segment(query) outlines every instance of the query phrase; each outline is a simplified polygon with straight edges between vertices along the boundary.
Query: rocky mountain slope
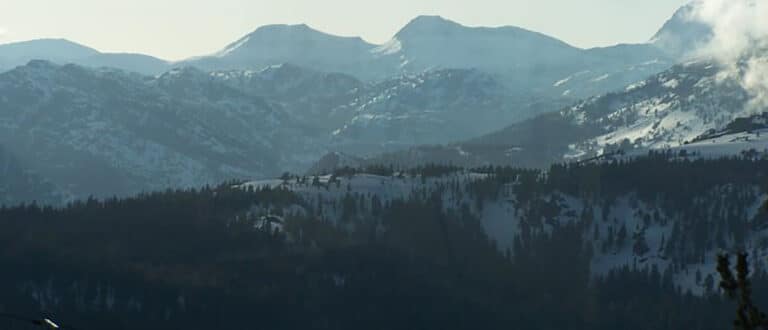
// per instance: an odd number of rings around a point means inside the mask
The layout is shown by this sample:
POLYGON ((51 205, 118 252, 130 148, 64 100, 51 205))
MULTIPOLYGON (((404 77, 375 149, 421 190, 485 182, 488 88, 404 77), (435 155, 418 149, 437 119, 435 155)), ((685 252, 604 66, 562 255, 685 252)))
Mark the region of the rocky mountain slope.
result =
POLYGON ((533 105, 520 102, 513 97, 505 86, 491 75, 475 70, 446 69, 430 71, 415 75, 405 75, 373 85, 359 98, 350 105, 354 107, 353 117, 333 132, 333 146, 339 150, 361 154, 368 154, 389 149, 401 149, 409 146, 452 142, 468 138, 501 128, 504 123, 520 121, 531 114, 533 105))
POLYGON ((259 71, 215 71, 210 73, 211 78, 243 91, 269 100, 305 123, 305 127, 324 139, 329 150, 365 155, 388 150, 397 150, 417 145, 446 143, 474 137, 503 127, 508 123, 521 121, 535 113, 557 109, 558 105, 529 103, 515 99, 508 88, 494 76, 475 69, 447 69, 427 71, 419 74, 397 76, 378 83, 366 83, 344 74, 325 73, 288 64, 267 67, 259 71))
POLYGON ((327 73, 289 64, 283 64, 270 66, 262 70, 235 70, 215 71, 210 73, 211 78, 247 93, 267 99, 292 115, 308 124, 308 129, 317 130, 317 135, 323 135, 327 139, 331 131, 336 129, 352 118, 355 112, 354 103, 366 95, 372 86, 348 75, 339 73, 327 73))
POLYGON ((219 83, 204 72, 193 69, 174 70, 155 78, 111 70, 93 70, 73 65, 61 66, 42 61, 34 61, 29 64, 0 75, 0 140, 5 148, 32 170, 59 187, 78 196, 123 194, 171 186, 196 186, 237 177, 250 177, 276 173, 297 163, 296 157, 312 157, 311 150, 303 149, 307 144, 298 121, 264 100, 219 83))
POLYGON ((419 147, 404 151, 388 153, 367 159, 363 163, 389 163, 408 166, 432 162, 479 166, 485 164, 509 164, 527 166, 546 166, 553 162, 588 159, 620 150, 624 152, 676 148, 691 142, 711 130, 722 130, 738 118, 750 117, 763 111, 750 105, 751 95, 740 83, 740 77, 723 74, 723 67, 710 61, 696 61, 675 66, 650 78, 631 85, 622 90, 587 99, 556 112, 544 114, 512 125, 497 132, 463 142, 439 146, 419 147))

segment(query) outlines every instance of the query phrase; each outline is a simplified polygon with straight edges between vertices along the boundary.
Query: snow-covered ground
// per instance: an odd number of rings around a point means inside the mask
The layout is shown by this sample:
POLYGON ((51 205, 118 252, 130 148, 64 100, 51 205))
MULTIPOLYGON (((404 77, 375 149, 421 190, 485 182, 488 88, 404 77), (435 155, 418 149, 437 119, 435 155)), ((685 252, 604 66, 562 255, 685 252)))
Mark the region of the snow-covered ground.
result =
POLYGON ((621 155, 616 155, 605 158, 610 160, 619 158, 624 159, 638 157, 647 155, 650 150, 663 151, 669 151, 676 156, 690 159, 693 158, 703 158, 710 159, 739 156, 750 156, 758 158, 764 157, 768 157, 768 129, 761 129, 748 132, 742 132, 722 135, 715 137, 701 140, 691 143, 681 145, 652 148, 642 148, 630 150, 621 155))
MULTIPOLYGON (((625 151, 636 148, 642 150, 676 148, 684 145, 711 130, 720 130, 737 118, 748 117, 754 114, 754 110, 748 106, 749 97, 736 81, 731 78, 720 76, 720 69, 707 62, 691 62, 674 68, 640 82, 632 84, 623 91, 594 98, 562 111, 561 114, 577 125, 590 125, 604 132, 592 138, 572 144, 566 158, 590 157, 607 153, 618 148, 625 151)), ((726 149, 743 147, 730 143, 726 149)), ((719 153, 726 154, 728 150, 723 149, 719 153)))
POLYGON ((673 148, 673 150, 685 150, 687 153, 712 158, 737 155, 753 150, 758 154, 768 156, 768 129, 762 129, 749 132, 742 132, 733 134, 729 134, 684 145, 673 148))
MULTIPOLYGON (((459 172, 447 176, 425 179, 409 176, 393 177, 364 174, 337 177, 334 182, 330 175, 317 177, 317 182, 313 184, 314 178, 310 177, 303 183, 298 183, 295 178, 286 181, 277 179, 246 182, 242 187, 281 187, 298 193, 312 208, 322 204, 322 218, 333 220, 341 218, 341 209, 332 206, 350 194, 358 194, 364 196, 376 196, 383 202, 404 198, 419 192, 429 192, 458 183, 461 188, 458 194, 451 189, 442 189, 443 204, 446 209, 457 209, 466 204, 479 217, 486 232, 502 251, 508 249, 513 253, 513 238, 519 234, 521 221, 526 217, 526 206, 520 204, 511 189, 503 189, 498 199, 485 200, 481 209, 477 209, 474 198, 464 189, 473 181, 485 178, 486 174, 459 172)), ((555 192, 539 198, 547 202, 556 204, 560 210, 559 214, 550 220, 560 224, 577 221, 588 205, 594 214, 594 219, 590 228, 584 235, 585 240, 593 244, 592 272, 596 276, 605 274, 614 269, 626 266, 643 269, 655 267, 662 273, 671 265, 672 260, 663 254, 664 248, 672 234, 673 223, 679 220, 677 214, 667 214, 660 206, 644 203, 631 194, 626 195, 613 201, 605 214, 603 209, 587 202, 578 197, 555 192), (627 235, 624 243, 619 246, 612 245, 606 250, 602 246, 612 231, 614 238, 621 227, 625 227, 627 235), (633 251, 634 234, 643 232, 650 251, 639 256, 633 251), (655 214, 670 221, 648 223, 648 216, 655 214)), ((704 262, 686 264, 674 273, 675 282, 684 289, 689 289, 696 294, 701 294, 704 290, 703 278, 709 275, 715 276, 715 256, 719 251, 712 249, 705 252, 704 262)), ((743 244, 751 251, 763 240, 768 239, 768 228, 751 232, 743 244)), ((760 203, 767 196, 759 196, 747 214, 750 219, 755 216, 760 203)), ((759 255, 768 255, 768 251, 760 250, 759 255)), ((547 224, 544 229, 551 228, 551 224, 547 224)))

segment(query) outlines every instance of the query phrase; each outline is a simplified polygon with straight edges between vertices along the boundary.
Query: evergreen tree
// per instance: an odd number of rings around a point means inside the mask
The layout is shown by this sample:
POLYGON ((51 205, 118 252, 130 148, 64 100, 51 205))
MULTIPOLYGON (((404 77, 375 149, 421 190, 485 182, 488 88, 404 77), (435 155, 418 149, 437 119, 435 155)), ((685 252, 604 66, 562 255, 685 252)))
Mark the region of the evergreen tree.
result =
POLYGON ((635 232, 634 237, 633 251, 636 256, 642 256, 646 254, 650 249, 647 243, 645 235, 645 231, 646 230, 642 229, 635 232))
POLYGON ((623 221, 622 224, 617 234, 616 241, 616 245, 619 249, 623 247, 625 242, 628 235, 626 225, 623 221))
POLYGON ((753 303, 752 298, 752 284, 748 277, 750 272, 747 253, 739 253, 737 256, 736 272, 735 277, 731 269, 728 255, 718 255, 718 261, 717 270, 721 278, 720 286, 730 298, 734 299, 738 302, 738 306, 734 323, 734 329, 740 330, 768 329, 768 323, 765 314, 761 312, 753 303))

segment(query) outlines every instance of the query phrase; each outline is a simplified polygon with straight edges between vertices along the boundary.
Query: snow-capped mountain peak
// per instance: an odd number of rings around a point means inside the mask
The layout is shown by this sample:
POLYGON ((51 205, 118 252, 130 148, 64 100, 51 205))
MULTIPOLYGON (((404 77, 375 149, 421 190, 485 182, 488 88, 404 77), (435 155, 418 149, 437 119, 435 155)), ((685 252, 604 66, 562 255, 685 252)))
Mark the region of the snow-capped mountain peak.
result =
POLYGON ((183 65, 191 65, 210 70, 230 70, 237 69, 260 70, 271 65, 289 63, 326 72, 338 72, 368 77, 382 75, 369 63, 372 61, 371 50, 377 46, 366 42, 359 37, 347 37, 334 35, 316 30, 304 24, 294 25, 268 25, 259 28, 227 46, 212 56, 197 58, 183 62, 183 65))
POLYGON ((364 48, 373 48, 374 46, 367 43, 358 37, 343 37, 333 35, 316 30, 305 24, 274 24, 260 27, 251 33, 234 42, 215 54, 218 58, 232 55, 237 56, 238 52, 257 51, 262 47, 267 46, 277 46, 288 47, 292 45, 297 47, 301 46, 308 47, 313 45, 322 47, 324 42, 346 43, 364 48))

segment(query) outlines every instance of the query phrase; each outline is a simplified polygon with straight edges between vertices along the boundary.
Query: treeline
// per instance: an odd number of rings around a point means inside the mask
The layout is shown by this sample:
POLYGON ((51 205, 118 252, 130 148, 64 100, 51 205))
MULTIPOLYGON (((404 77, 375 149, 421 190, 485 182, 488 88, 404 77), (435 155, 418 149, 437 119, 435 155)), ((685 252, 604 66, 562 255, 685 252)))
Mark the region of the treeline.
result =
POLYGON ((393 165, 385 165, 373 164, 361 167, 351 167, 347 166, 335 169, 330 174, 335 177, 349 177, 358 174, 367 174, 391 177, 394 176, 402 177, 406 176, 437 177, 455 173, 464 169, 458 166, 441 164, 426 164, 408 168, 396 167, 393 165))

